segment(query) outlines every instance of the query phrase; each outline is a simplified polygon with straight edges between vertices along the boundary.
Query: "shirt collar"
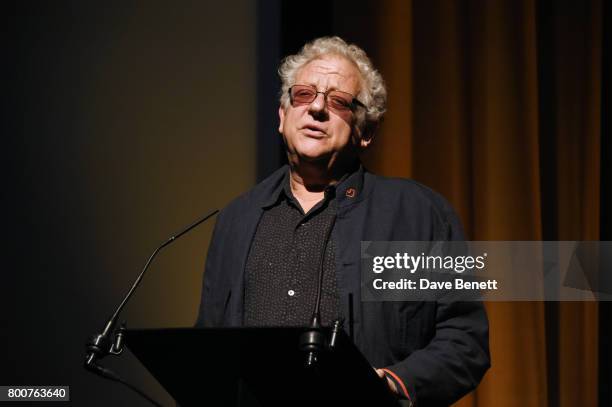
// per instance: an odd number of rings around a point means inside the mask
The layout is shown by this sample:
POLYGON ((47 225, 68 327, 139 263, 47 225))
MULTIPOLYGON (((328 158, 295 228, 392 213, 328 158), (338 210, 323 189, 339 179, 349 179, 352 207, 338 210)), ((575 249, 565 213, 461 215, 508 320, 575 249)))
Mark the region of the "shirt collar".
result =
MULTIPOLYGON (((349 204, 356 201, 362 192, 363 188, 364 168, 359 162, 354 168, 346 172, 338 182, 334 185, 329 186, 326 192, 326 198, 330 192, 334 195, 339 205, 349 204)), ((276 185, 267 199, 263 203, 262 208, 266 209, 277 204, 281 198, 286 197, 294 200, 290 185, 290 167, 286 165, 286 170, 281 180, 276 185)))

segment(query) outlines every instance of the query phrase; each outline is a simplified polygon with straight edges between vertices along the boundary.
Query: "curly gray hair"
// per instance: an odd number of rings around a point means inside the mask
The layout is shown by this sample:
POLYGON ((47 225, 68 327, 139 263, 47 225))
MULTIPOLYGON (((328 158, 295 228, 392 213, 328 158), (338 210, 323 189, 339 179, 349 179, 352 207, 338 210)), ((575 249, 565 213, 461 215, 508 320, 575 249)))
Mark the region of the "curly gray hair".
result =
POLYGON ((357 109, 355 124, 362 130, 369 126, 376 125, 381 119, 386 109, 387 94, 385 84, 380 74, 374 67, 364 50, 354 44, 348 44, 338 36, 318 38, 304 45, 298 54, 288 56, 284 58, 278 70, 282 84, 280 98, 281 107, 288 108, 290 104, 288 90, 294 83, 298 71, 304 66, 310 62, 326 55, 337 55, 347 59, 355 64, 361 74, 361 89, 357 97, 366 107, 365 112, 361 109, 357 109))

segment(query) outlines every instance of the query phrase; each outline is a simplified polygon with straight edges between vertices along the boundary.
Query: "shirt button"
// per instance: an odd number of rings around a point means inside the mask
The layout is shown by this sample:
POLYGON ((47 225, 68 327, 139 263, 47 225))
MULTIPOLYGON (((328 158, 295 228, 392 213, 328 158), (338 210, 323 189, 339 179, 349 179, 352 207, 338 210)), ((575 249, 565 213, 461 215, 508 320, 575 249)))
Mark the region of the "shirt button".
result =
POLYGON ((288 294, 289 296, 293 296, 295 295, 295 291, 293 290, 288 290, 288 294))

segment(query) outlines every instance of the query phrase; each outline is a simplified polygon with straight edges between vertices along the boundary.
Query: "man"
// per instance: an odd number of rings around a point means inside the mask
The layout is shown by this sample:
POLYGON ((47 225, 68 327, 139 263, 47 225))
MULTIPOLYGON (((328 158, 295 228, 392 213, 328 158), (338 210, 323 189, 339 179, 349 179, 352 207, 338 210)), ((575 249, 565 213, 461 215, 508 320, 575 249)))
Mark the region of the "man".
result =
POLYGON ((371 143, 377 126, 385 110, 386 92, 383 81, 362 49, 334 36, 307 43, 298 54, 287 57, 279 69, 282 85, 279 113, 279 129, 286 147, 289 164, 231 203, 219 215, 208 254, 198 325, 205 326, 308 326, 318 290, 319 273, 322 269, 321 318, 324 326, 341 317, 351 318, 355 343, 397 396, 419 405, 450 404, 475 387, 489 367, 488 324, 484 309, 479 302, 360 302, 360 241, 384 241, 463 240, 462 228, 453 210, 444 199, 429 189, 412 181, 375 176, 360 166, 359 153, 371 143))

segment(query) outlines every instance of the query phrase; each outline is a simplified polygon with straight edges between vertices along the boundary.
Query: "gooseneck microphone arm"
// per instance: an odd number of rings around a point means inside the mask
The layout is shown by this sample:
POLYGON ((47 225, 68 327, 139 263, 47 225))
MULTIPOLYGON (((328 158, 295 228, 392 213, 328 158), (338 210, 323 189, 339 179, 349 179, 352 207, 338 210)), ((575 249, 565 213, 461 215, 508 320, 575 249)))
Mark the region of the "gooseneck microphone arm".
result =
POLYGON ((160 405, 153 400, 141 391, 123 380, 113 372, 97 364, 97 360, 101 359, 110 354, 115 355, 121 354, 123 349, 123 338, 126 329, 124 323, 115 333, 115 327, 121 312, 141 282, 145 273, 154 259, 161 250, 172 243, 176 240, 219 212, 218 210, 214 210, 191 224, 172 236, 158 247, 155 250, 149 257, 142 270, 125 296, 113 314, 106 323, 102 332, 96 335, 86 344, 87 354, 85 362, 85 368, 103 377, 123 383, 150 401, 154 404, 160 405))
POLYGON ((313 366, 317 361, 317 355, 324 346, 324 336, 320 329, 321 327, 321 313, 320 313, 323 279, 325 260, 325 254, 336 220, 336 215, 334 215, 326 232, 320 259, 316 299, 313 312, 310 323, 309 329, 302 334, 300 338, 300 348, 307 353, 306 366, 313 366))
POLYGON ((315 326, 320 326, 321 318, 320 311, 322 291, 324 269, 325 263, 325 254, 327 247, 329 241, 335 224, 336 219, 336 215, 334 215, 328 228, 326 233, 321 256, 320 261, 319 273, 318 278, 318 284, 317 295, 311 321, 311 325, 315 326))

